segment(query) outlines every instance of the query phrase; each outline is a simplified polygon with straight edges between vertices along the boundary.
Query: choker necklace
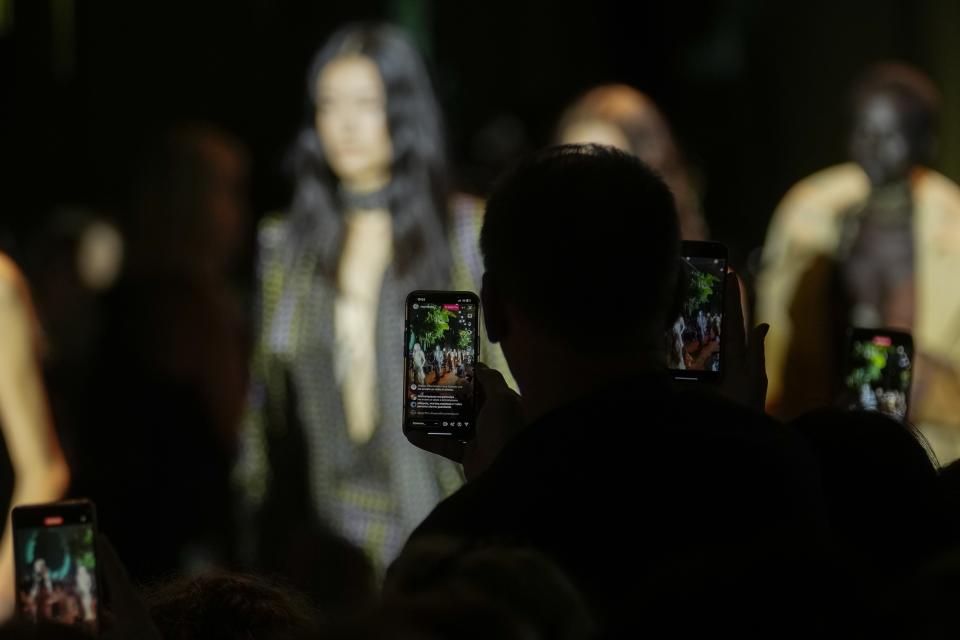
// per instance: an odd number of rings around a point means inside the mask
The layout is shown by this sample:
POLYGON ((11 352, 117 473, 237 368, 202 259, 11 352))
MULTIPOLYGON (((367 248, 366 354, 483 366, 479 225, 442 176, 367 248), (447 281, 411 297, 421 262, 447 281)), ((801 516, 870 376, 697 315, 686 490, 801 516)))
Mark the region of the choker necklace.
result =
POLYGON ((377 190, 366 192, 357 192, 351 191, 340 184, 338 187, 338 198, 341 206, 344 212, 363 210, 367 210, 388 209, 388 186, 377 190))

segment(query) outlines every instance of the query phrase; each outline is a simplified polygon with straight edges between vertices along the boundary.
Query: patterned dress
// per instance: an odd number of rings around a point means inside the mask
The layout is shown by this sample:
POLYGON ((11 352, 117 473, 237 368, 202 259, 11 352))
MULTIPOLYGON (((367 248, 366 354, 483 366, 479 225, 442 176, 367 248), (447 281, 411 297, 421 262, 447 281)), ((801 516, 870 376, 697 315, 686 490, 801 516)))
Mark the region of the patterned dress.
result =
POLYGON ((395 557, 408 535, 440 500, 457 489, 463 481, 460 467, 408 444, 401 429, 404 376, 402 335, 404 300, 413 289, 445 286, 443 282, 420 284, 388 267, 382 284, 376 330, 378 424, 369 441, 359 444, 348 436, 342 397, 334 323, 335 286, 317 270, 317 256, 310 251, 291 257, 286 222, 270 217, 263 222, 259 234, 258 278, 260 286, 257 314, 259 321, 237 476, 242 492, 243 520, 259 534, 246 539, 245 555, 249 559, 261 552, 263 544, 283 544, 284 531, 310 521, 362 547, 380 571, 395 557))

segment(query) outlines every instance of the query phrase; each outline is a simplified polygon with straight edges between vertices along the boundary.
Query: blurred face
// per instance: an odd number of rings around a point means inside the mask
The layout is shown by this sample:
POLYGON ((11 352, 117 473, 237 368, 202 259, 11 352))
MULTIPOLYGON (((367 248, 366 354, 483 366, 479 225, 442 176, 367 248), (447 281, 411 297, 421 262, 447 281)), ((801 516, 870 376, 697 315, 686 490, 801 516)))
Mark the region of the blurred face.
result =
POLYGON ((860 105, 851 136, 850 146, 852 158, 861 166, 868 176, 873 186, 880 186, 906 178, 912 166, 911 153, 911 142, 904 125, 902 116, 894 100, 888 96, 880 94, 868 98, 860 105))
POLYGON ((349 56, 334 60, 321 71, 317 81, 316 128, 332 170, 348 189, 359 192, 375 191, 386 185, 390 179, 390 167, 393 153, 386 113, 386 93, 380 73, 372 60, 363 56, 349 56))

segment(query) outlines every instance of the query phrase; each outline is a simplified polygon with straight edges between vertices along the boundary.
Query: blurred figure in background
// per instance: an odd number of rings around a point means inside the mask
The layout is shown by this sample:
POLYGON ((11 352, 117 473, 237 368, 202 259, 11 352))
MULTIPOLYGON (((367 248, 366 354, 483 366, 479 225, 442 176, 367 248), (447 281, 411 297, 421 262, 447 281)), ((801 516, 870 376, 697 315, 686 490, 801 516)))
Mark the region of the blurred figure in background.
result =
POLYGON ((124 282, 141 286, 155 286, 151 292, 162 296, 154 302, 172 305, 153 309, 151 314, 176 324, 157 327, 156 343, 142 342, 144 347, 156 350, 161 366, 194 383, 212 420, 217 438, 228 451, 233 449, 245 392, 247 351, 241 296, 232 278, 249 236, 250 215, 247 190, 250 167, 248 152, 241 141, 209 124, 193 124, 173 128, 161 145, 148 155, 135 205, 135 213, 124 230, 129 248, 124 282))
POLYGON ((257 335, 239 471, 245 511, 256 523, 260 539, 247 541, 246 557, 259 556, 265 570, 289 565, 289 532, 307 521, 319 529, 328 529, 363 548, 380 569, 394 556, 406 536, 438 501, 461 484, 459 468, 408 447, 400 428, 404 369, 398 338, 406 295, 414 289, 438 289, 450 287, 451 256, 446 234, 446 160, 440 113, 423 60, 400 31, 385 25, 348 25, 335 33, 312 60, 307 78, 310 117, 295 145, 295 185, 291 210, 285 219, 266 218, 258 236, 259 301, 257 335))
POLYGON ((16 265, 6 255, 0 254, 0 424, 5 452, 9 459, 13 478, 4 478, 3 485, 13 487, 6 510, 6 521, 0 541, 0 620, 6 620, 12 615, 15 602, 13 545, 10 512, 13 506, 53 501, 63 497, 69 485, 70 473, 54 429, 39 365, 41 334, 27 284, 16 265))
POLYGON ((695 186, 681 151, 673 137, 668 124, 655 104, 646 95, 627 85, 611 84, 595 87, 582 96, 565 111, 558 126, 557 142, 561 144, 579 144, 594 143, 612 146, 637 156, 657 172, 664 180, 673 194, 676 203, 682 240, 706 240, 709 234, 695 186))
POLYGON ((205 124, 175 127, 147 150, 140 168, 130 209, 122 223, 127 255, 121 279, 103 301, 97 357, 88 385, 89 408, 78 448, 82 454, 77 487, 98 500, 103 528, 110 531, 120 552, 130 559, 130 571, 142 580, 178 570, 191 570, 227 562, 232 542, 229 476, 247 380, 247 340, 242 308, 230 281, 231 270, 248 231, 246 188, 249 159, 242 144, 226 133, 205 124))
MULTIPOLYGON (((683 240, 706 240, 709 233, 690 171, 665 119, 655 104, 643 93, 625 84, 609 84, 593 88, 566 109, 560 119, 556 134, 557 142, 563 144, 581 144, 592 143, 608 145, 637 156, 660 174, 674 195, 683 240)), ((480 291, 483 267, 478 245, 485 202, 481 199, 460 195, 454 201, 451 239, 454 255, 454 288, 480 291)), ((481 358, 488 366, 502 372, 511 388, 517 387, 499 345, 490 342, 485 328, 481 327, 481 358)))
POLYGON ((909 576, 927 561, 948 549, 956 541, 953 515, 947 507, 935 463, 922 436, 914 428, 877 413, 826 408, 814 411, 792 421, 791 425, 809 445, 819 463, 831 525, 844 562, 848 564, 859 588, 873 605, 876 598, 909 576))
POLYGON ((910 415, 943 463, 960 457, 960 291, 955 282, 960 269, 960 187, 927 166, 933 158, 940 107, 939 91, 923 73, 904 64, 889 63, 872 66, 856 84, 852 96, 852 126, 849 148, 852 162, 825 169, 793 186, 772 217, 763 254, 763 268, 758 283, 758 320, 772 325, 767 347, 770 411, 789 419, 811 409, 833 403, 838 388, 845 329, 850 326, 869 328, 887 327, 912 332, 917 351, 910 415))

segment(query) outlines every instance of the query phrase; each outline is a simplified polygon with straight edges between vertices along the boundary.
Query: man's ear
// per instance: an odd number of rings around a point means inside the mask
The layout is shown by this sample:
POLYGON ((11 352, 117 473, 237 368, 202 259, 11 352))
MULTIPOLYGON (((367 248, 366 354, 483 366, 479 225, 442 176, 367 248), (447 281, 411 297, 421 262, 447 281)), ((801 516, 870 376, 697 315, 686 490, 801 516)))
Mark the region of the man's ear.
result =
POLYGON ((488 273, 484 273, 480 293, 484 322, 489 340, 493 343, 498 343, 508 335, 508 324, 502 296, 488 273))

